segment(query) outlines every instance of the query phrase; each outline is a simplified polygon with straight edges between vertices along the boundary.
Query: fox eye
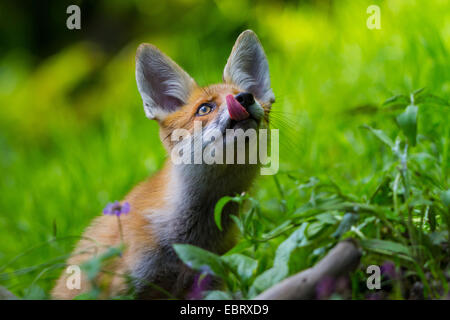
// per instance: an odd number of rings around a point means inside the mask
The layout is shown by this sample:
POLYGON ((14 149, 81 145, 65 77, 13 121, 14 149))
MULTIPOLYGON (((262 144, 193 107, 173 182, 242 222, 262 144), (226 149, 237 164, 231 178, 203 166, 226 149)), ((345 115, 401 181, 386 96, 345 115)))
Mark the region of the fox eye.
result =
POLYGON ((197 110, 196 114, 199 116, 207 115, 208 114, 213 110, 213 105, 209 103, 202 103, 197 110))

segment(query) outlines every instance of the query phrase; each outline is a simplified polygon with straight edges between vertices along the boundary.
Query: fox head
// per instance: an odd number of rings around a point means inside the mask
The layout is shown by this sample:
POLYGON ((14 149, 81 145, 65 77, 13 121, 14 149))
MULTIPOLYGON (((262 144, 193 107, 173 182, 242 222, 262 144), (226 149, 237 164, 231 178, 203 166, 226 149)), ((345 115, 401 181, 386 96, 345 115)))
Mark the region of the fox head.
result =
MULTIPOLYGON (((215 130, 220 132, 225 136, 226 131, 240 129, 257 129, 268 125, 270 108, 275 99, 271 87, 268 63, 262 45, 253 31, 247 30, 240 34, 233 48, 223 71, 223 83, 199 87, 193 78, 172 60, 151 44, 141 44, 137 50, 136 61, 136 77, 138 89, 143 101, 145 113, 148 118, 157 120, 160 127, 160 136, 163 143, 170 153, 177 143, 174 139, 170 138, 174 131, 182 129, 191 134, 198 123, 205 133, 215 130)), ((224 138, 225 143, 230 142, 224 138)))

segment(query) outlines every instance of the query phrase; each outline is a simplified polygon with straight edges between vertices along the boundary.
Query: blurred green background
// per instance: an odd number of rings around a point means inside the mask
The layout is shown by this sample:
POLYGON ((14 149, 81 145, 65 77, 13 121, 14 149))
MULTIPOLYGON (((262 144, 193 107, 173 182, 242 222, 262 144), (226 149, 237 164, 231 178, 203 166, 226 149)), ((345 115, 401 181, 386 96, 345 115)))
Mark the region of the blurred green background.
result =
MULTIPOLYGON (((259 36, 268 57, 273 88, 277 100, 273 107, 272 126, 280 129, 281 170, 295 170, 306 177, 328 175, 348 189, 362 190, 367 177, 380 170, 383 156, 374 138, 359 128, 363 124, 370 124, 390 132, 395 129, 395 123, 378 114, 377 107, 386 99, 397 93, 409 93, 424 86, 437 95, 448 98, 450 90, 449 48, 450 44, 450 4, 447 0, 421 1, 205 1, 181 0, 158 1, 29 1, 0 3, 0 261, 0 283, 21 294, 35 284, 47 292, 76 239, 93 217, 99 214, 107 202, 122 198, 132 186, 160 168, 166 156, 160 144, 156 123, 145 118, 134 76, 134 57, 137 46, 143 42, 153 43, 175 60, 202 85, 221 81, 221 73, 236 37, 245 29, 253 29, 259 36), (381 30, 368 30, 366 7, 375 3, 381 7, 381 30), (81 30, 68 30, 66 9, 72 3, 81 7, 81 30)), ((434 110, 424 123, 420 121, 418 127, 439 137, 449 133, 443 129, 448 120, 440 110, 434 110)), ((255 197, 269 200, 277 188, 270 176, 256 182, 255 197)))

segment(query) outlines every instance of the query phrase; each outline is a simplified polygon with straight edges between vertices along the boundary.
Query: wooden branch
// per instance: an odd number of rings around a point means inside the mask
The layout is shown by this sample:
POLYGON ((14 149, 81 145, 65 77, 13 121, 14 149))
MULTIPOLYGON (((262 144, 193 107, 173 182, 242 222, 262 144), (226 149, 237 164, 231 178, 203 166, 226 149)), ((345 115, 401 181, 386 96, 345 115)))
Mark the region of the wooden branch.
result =
POLYGON ((361 255, 361 251, 353 240, 349 239, 340 242, 320 261, 313 267, 305 270, 284 280, 270 288, 253 299, 258 300, 284 300, 307 299, 315 299, 316 285, 325 277, 337 278, 346 274, 355 269, 359 263, 361 255))

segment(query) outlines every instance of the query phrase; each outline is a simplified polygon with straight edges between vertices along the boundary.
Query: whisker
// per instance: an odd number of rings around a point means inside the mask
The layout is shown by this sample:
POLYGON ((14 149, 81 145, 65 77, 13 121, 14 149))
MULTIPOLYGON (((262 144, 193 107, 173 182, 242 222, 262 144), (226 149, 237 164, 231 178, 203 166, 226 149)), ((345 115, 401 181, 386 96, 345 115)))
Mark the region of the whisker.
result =
POLYGON ((272 115, 272 120, 276 123, 278 122, 283 123, 290 126, 294 128, 298 126, 300 122, 298 120, 300 120, 300 118, 298 118, 297 117, 297 121, 291 118, 293 117, 286 117, 278 115, 272 115))
POLYGON ((302 153, 297 143, 292 138, 300 135, 300 130, 296 126, 292 126, 286 119, 281 118, 275 119, 271 123, 271 127, 278 127, 280 130, 280 142, 283 147, 289 150, 295 156, 301 157, 302 153))

